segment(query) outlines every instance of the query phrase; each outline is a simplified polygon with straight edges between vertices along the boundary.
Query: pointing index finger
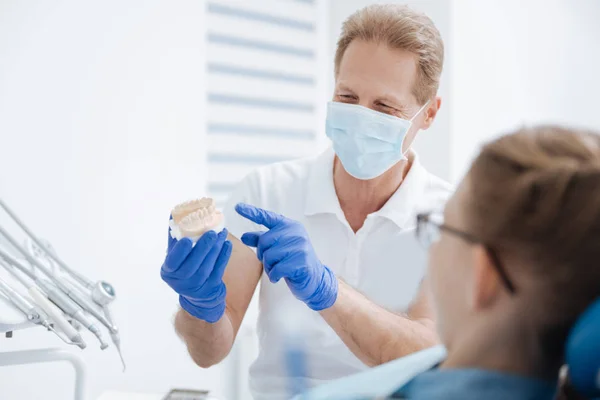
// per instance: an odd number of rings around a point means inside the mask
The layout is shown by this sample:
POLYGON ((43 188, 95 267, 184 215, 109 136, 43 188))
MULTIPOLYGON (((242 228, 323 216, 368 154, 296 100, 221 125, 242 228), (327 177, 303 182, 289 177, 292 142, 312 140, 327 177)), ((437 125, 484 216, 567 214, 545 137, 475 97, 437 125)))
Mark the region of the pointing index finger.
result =
POLYGON ((281 215, 249 204, 243 203, 238 203, 235 207, 236 212, 243 217, 257 224, 262 225, 270 229, 271 229, 277 225, 285 219, 285 217, 281 215))

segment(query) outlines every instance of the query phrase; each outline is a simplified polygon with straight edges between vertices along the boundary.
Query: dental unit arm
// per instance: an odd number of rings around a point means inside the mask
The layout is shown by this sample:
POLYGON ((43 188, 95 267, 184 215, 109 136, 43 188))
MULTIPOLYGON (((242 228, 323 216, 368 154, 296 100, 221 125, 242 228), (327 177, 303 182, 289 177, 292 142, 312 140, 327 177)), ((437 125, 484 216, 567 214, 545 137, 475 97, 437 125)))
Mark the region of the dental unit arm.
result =
MULTIPOLYGON (((101 349, 107 348, 108 344, 103 340, 101 332, 90 316, 106 327, 119 354, 124 370, 125 365, 120 346, 119 330, 112 320, 108 305, 116 299, 114 287, 105 281, 93 282, 71 268, 59 258, 49 244, 41 241, 33 233, 6 204, 1 198, 0 206, 26 234, 28 238, 24 248, 0 225, 0 234, 19 254, 25 258, 32 268, 44 274, 49 279, 42 279, 6 251, 0 247, 0 258, 4 261, 3 266, 8 269, 13 267, 33 281, 35 285, 25 285, 36 303, 48 314, 50 309, 56 314, 56 306, 75 321, 79 322, 96 336, 101 344, 101 349), (50 263, 54 268, 48 267, 50 263)), ((85 344, 71 324, 65 325, 63 317, 62 323, 56 323, 72 342, 84 348, 85 344)))

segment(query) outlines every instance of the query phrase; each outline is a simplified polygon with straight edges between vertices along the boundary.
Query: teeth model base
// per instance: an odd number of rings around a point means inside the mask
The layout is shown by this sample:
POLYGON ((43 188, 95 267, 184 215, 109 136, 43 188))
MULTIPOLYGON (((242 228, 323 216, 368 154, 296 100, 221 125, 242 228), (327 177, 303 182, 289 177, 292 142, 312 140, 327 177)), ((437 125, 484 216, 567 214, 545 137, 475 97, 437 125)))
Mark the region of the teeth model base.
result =
POLYGON ((171 214, 173 219, 169 222, 171 229, 171 236, 178 240, 184 237, 187 237, 195 241, 204 233, 219 226, 223 220, 223 214, 215 208, 215 201, 211 198, 202 198, 195 200, 189 201, 178 205, 173 209, 171 214))

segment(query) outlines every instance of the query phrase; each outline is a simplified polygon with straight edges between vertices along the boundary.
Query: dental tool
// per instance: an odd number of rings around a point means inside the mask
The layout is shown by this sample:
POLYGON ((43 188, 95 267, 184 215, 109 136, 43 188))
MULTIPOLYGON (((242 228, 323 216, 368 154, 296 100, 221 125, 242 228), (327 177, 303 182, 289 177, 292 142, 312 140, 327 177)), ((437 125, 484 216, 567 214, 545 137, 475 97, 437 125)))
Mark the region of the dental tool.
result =
POLYGON ((0 278, 0 292, 24 314, 25 314, 28 320, 32 323, 43 326, 50 331, 56 334, 64 342, 71 345, 77 345, 77 344, 65 338, 57 331, 53 327, 49 321, 46 313, 36 306, 32 304, 23 296, 10 286, 7 282, 0 278))
MULTIPOLYGON (((88 279, 71 268, 57 256, 55 252, 48 249, 0 198, 0 206, 45 254, 64 271, 74 278, 78 283, 91 292, 92 301, 102 308, 104 315, 101 314, 84 295, 64 280, 57 279, 54 273, 44 266, 26 251, 5 231, 0 226, 0 233, 16 248, 26 257, 29 262, 43 272, 70 298, 80 307, 84 309, 92 315, 109 330, 110 336, 118 352, 123 365, 124 371, 126 367, 121 351, 119 334, 117 326, 113 322, 108 309, 108 305, 115 299, 116 295, 114 287, 107 282, 103 281, 93 282, 88 279)), ((103 349, 109 346, 101 340, 100 331, 96 329, 95 334, 101 341, 103 349)), ((91 330, 95 325, 89 325, 85 322, 81 321, 84 326, 91 330)))
POLYGON ((103 281, 99 281, 95 283, 90 280, 70 267, 58 257, 54 251, 50 251, 33 233, 20 219, 6 204, 0 197, 0 206, 28 236, 46 255, 60 266, 63 270, 69 274, 83 286, 91 290, 95 298, 101 299, 107 303, 103 304, 98 303, 101 307, 111 302, 115 299, 115 292, 113 287, 107 282, 103 281))
MULTIPOLYGON (((91 300, 74 285, 63 279, 58 279, 56 272, 43 264, 39 259, 47 259, 51 265, 54 260, 48 256, 54 251, 46 245, 43 249, 38 247, 39 243, 33 242, 28 247, 30 251, 27 252, 38 262, 37 266, 67 295, 84 309, 91 314, 108 329, 111 333, 118 332, 117 327, 113 325, 112 321, 104 315, 100 313, 98 305, 103 308, 114 299, 114 292, 111 285, 106 284, 106 288, 100 283, 103 288, 96 291, 90 291, 90 296, 91 300), (94 301, 94 293, 98 292, 113 294, 112 298, 105 302, 106 296, 102 295, 97 295, 98 301, 94 301)), ((87 285, 86 289, 90 289, 87 285)))
MULTIPOLYGON (((120 339, 117 328, 112 321, 112 317, 108 308, 108 304, 114 300, 115 296, 114 290, 112 286, 106 282, 97 282, 97 284, 91 284, 91 291, 89 286, 80 289, 74 284, 63 279, 58 279, 57 274, 46 267, 41 270, 54 281, 53 282, 74 301, 86 311, 90 313, 108 329, 112 341, 116 348, 125 372, 126 366, 120 345, 120 339), (88 290, 88 295, 84 294, 81 290, 88 290), (91 302, 87 296, 91 296, 92 300, 91 302), (99 305, 101 307, 102 315, 99 309, 99 305)), ((55 261, 47 255, 53 253, 53 249, 46 244, 41 250, 37 242, 30 242, 27 246, 29 253, 32 257, 37 259, 44 258, 52 265, 55 261)))
POLYGON ((29 288, 28 292, 34 301, 47 312, 52 320, 62 331, 67 338, 69 338, 70 342, 66 340, 57 332, 52 327, 51 329, 64 341, 68 344, 73 344, 84 350, 87 346, 80 334, 64 317, 62 311, 53 303, 38 289, 34 286, 29 288))
MULTIPOLYGON (((86 316, 82 307, 81 307, 58 288, 49 281, 36 277, 34 273, 24 266, 16 259, 1 248, 0 249, 0 255, 3 259, 14 267, 18 269, 34 281, 35 284, 43 290, 51 301, 55 304, 66 314, 79 322, 97 337, 101 344, 100 348, 104 351, 109 345, 105 342, 101 332, 91 319, 86 316)), ((19 251, 24 250, 15 242, 13 238, 6 234, 3 228, 0 225, 0 234, 6 239, 19 251)), ((24 251, 23 254, 31 264, 38 264, 38 268, 42 265, 24 251)), ((30 292, 36 301, 41 298, 38 294, 30 290, 30 292)))
POLYGON ((16 308, 20 310, 27 318, 31 323, 41 322, 43 318, 37 310, 35 310, 33 305, 19 293, 10 286, 7 282, 0 278, 0 293, 4 294, 6 298, 8 298, 10 302, 14 304, 16 308))
POLYGON ((53 285, 50 281, 39 279, 35 283, 49 296, 47 297, 68 315, 82 324, 82 325, 96 336, 100 343, 100 348, 103 350, 109 347, 108 343, 105 340, 100 330, 92 320, 84 313, 84 309, 81 307, 74 301, 67 296, 57 287, 53 285))
POLYGON ((80 334, 69 322, 63 315, 62 311, 59 309, 44 296, 35 285, 31 285, 12 265, 8 263, 2 258, 0 258, 0 264, 27 289, 29 294, 36 304, 31 306, 31 308, 27 308, 30 303, 21 296, 18 292, 14 291, 9 295, 5 294, 14 305, 16 300, 20 304, 16 306, 27 315, 29 320, 34 323, 41 325, 57 334, 65 343, 76 345, 82 349, 86 348, 86 344, 80 334), (66 336, 67 340, 55 330, 50 321, 55 324, 62 332, 66 336), (37 320, 29 318, 29 313, 37 316, 37 320))

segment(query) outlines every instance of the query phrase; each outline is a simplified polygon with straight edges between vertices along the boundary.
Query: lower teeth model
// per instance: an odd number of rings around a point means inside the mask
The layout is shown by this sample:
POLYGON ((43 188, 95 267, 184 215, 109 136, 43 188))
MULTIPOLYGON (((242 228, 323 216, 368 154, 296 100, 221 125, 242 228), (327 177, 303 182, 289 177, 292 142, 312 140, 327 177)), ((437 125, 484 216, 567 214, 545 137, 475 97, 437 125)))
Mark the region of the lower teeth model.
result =
POLYGON ((171 214, 173 219, 169 222, 171 229, 171 236, 178 240, 184 237, 190 238, 194 242, 198 240, 206 231, 217 228, 223 221, 223 214, 215 208, 215 201, 211 198, 202 198, 195 200, 189 201, 178 205, 173 209, 171 214))

